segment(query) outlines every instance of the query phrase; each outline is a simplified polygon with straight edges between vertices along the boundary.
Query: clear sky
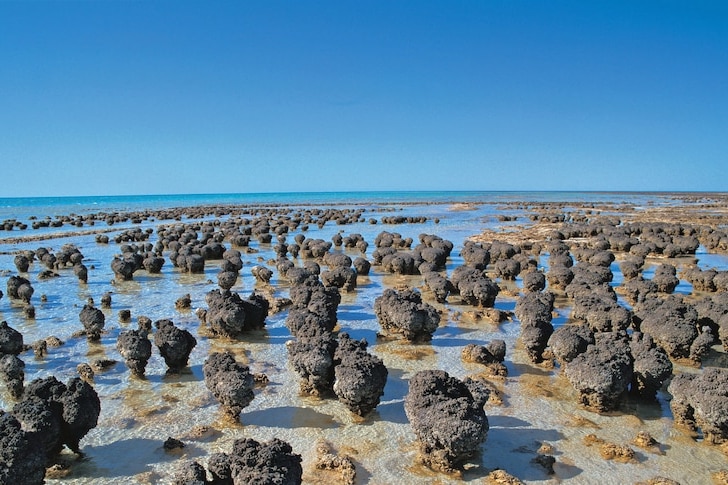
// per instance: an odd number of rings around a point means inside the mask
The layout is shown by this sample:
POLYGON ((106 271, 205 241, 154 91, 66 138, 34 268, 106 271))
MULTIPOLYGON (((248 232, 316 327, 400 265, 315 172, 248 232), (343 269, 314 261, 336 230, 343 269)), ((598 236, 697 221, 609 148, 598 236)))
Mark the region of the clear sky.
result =
POLYGON ((434 1, 116 1, 0 1, 0 196, 382 190, 728 190, 728 2, 720 0, 434 1))

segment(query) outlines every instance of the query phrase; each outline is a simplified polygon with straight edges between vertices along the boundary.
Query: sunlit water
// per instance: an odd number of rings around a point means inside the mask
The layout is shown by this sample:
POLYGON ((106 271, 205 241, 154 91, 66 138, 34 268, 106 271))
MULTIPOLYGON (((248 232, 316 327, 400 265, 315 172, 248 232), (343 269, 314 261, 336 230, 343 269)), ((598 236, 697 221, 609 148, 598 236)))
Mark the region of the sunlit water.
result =
MULTIPOLYGON (((725 467, 725 456, 718 449, 697 442, 673 426, 666 392, 660 392, 657 403, 628 403, 618 414, 598 415, 576 405, 576 393, 558 369, 532 365, 517 344, 520 324, 514 319, 497 325, 468 317, 473 308, 431 303, 443 309, 443 320, 430 343, 414 345, 376 339, 379 326, 373 311, 374 301, 386 287, 401 284, 422 287, 422 278, 384 275, 374 267, 369 277, 360 277, 357 291, 343 295, 338 314, 340 330, 368 341, 372 352, 384 360, 389 372, 384 396, 374 412, 361 420, 335 400, 323 400, 299 395, 298 377, 289 366, 285 344, 291 337, 285 325, 286 312, 268 316, 265 330, 250 333, 238 341, 211 339, 200 333, 195 308, 206 307, 204 297, 215 285, 219 262, 208 262, 205 274, 182 274, 167 260, 159 276, 137 270, 132 281, 112 284, 111 258, 120 251, 118 244, 96 244, 93 232, 113 229, 109 236, 135 225, 124 224, 111 228, 100 222, 94 227, 2 232, 0 237, 80 231, 88 234, 26 243, 10 242, 0 245, 0 269, 6 278, 17 273, 13 261, 14 251, 47 247, 55 251, 68 242, 79 247, 90 270, 88 284, 80 284, 70 269, 61 271, 58 279, 38 280, 41 265, 35 261, 27 275, 35 289, 36 319, 26 319, 21 305, 4 297, 0 302, 0 318, 23 333, 26 344, 53 334, 66 342, 37 361, 30 352, 20 355, 26 363, 26 381, 52 374, 64 382, 77 375, 76 365, 100 358, 117 359, 117 365, 96 374, 94 384, 103 404, 99 424, 81 442, 85 457, 79 462, 69 453, 63 455, 73 462, 70 476, 47 483, 161 483, 168 481, 180 461, 194 458, 204 464, 210 452, 229 452, 235 439, 246 436, 263 442, 276 437, 288 441, 301 456, 309 481, 317 439, 326 438, 338 452, 350 455, 356 463, 358 484, 481 482, 490 469, 502 468, 524 481, 542 483, 632 483, 662 475, 685 484, 711 483, 710 474, 725 467), (491 428, 480 455, 474 458, 461 479, 429 471, 417 464, 415 437, 403 411, 408 379, 418 370, 440 368, 459 378, 483 372, 482 366, 461 362, 461 349, 469 343, 484 344, 496 338, 506 340, 508 379, 495 383, 502 393, 502 402, 486 406, 491 428), (190 367, 178 375, 169 375, 156 349, 146 369, 146 380, 132 378, 114 346, 120 330, 136 327, 137 318, 143 314, 155 320, 167 317, 196 336, 198 344, 190 357, 190 367), (241 413, 239 425, 224 420, 218 404, 204 385, 201 367, 209 352, 230 349, 255 372, 268 375, 269 386, 255 390, 255 400, 241 413), (618 444, 629 444, 639 431, 647 431, 661 444, 655 451, 637 449, 637 461, 625 464, 601 459, 598 448, 583 444, 588 433, 618 444), (97 302, 106 291, 112 291, 112 308, 105 311, 107 332, 98 344, 70 336, 82 327, 77 314, 90 296, 97 302), (532 460, 542 445, 550 445, 556 459, 555 474, 550 476, 532 460), (180 439, 187 445, 181 453, 166 453, 161 445, 168 436, 180 439), (189 292, 193 310, 175 310, 175 300, 189 292), (132 321, 122 325, 117 314, 121 309, 131 309, 132 321), (214 430, 202 436, 192 435, 197 425, 211 426, 214 430)), ((385 230, 416 239, 420 233, 437 234, 456 243, 447 273, 463 262, 458 254, 464 240, 486 228, 526 223, 498 222, 495 214, 523 214, 522 210, 499 204, 522 200, 539 200, 538 194, 462 195, 420 195, 420 200, 412 194, 378 200, 369 195, 361 208, 386 207, 386 200, 408 200, 413 204, 396 207, 396 215, 427 215, 428 223, 389 225, 363 223, 341 226, 329 222, 322 230, 311 224, 307 237, 329 240, 337 232, 362 234, 370 245, 367 255, 371 257, 375 235, 385 230), (464 210, 453 210, 453 202, 487 201, 464 210), (422 200, 440 200, 435 204, 419 205, 422 200)), ((2 218, 54 215, 101 210, 98 204, 24 205, 4 204, 2 218)), ((251 240, 251 246, 259 252, 243 255, 245 264, 234 290, 246 297, 256 286, 250 267, 274 259, 273 247, 251 240)), ((105 201, 104 209, 182 206, 185 198, 170 200, 105 201)), ((726 256, 706 254, 703 247, 696 256, 701 267, 728 268, 726 256)), ((624 200, 624 196, 571 194, 564 200, 624 200)), ((288 286, 274 269, 272 284, 278 296, 287 296, 288 286)), ((495 307, 512 312, 516 298, 500 295, 495 307)), ((669 199, 638 195, 633 203, 670 203, 669 199)), ((13 402, 0 386, 0 408, 9 409, 13 402)), ((328 194, 316 203, 354 203, 328 194)), ((566 322, 570 308, 558 308, 557 326, 566 322)), ((154 227, 174 221, 147 221, 141 227, 154 227)), ((690 294, 691 286, 683 281, 676 291, 690 294)), ((390 214, 366 211, 364 220, 390 214)), ((621 281, 615 262, 615 285, 621 281)), ((346 250, 353 260, 360 253, 346 250)), ((723 355, 716 346, 716 362, 723 355)), ((519 279, 509 289, 518 291, 519 279)))

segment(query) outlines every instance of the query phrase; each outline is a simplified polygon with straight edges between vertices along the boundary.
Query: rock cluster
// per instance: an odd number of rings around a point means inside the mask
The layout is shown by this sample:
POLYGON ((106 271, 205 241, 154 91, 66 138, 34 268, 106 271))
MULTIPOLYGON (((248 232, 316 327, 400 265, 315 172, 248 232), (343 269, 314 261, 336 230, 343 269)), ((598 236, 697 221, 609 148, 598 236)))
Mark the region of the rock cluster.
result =
POLYGON ((301 456, 293 452, 292 447, 287 442, 274 438, 268 442, 261 443, 251 438, 242 438, 234 441, 231 453, 213 453, 209 458, 207 464, 207 470, 196 461, 186 462, 174 476, 172 483, 176 485, 201 484, 258 484, 299 485, 302 481, 303 470, 301 464, 301 456), (208 481, 207 472, 211 475, 212 479, 208 481))
POLYGON ((36 379, 27 385, 22 400, 15 405, 10 413, 0 412, 0 464, 0 483, 15 484, 36 484, 43 483, 46 467, 52 464, 64 445, 75 453, 81 453, 79 445, 82 438, 96 426, 101 409, 99 397, 93 387, 79 378, 73 378, 65 385, 54 377, 48 377, 43 379, 36 379))

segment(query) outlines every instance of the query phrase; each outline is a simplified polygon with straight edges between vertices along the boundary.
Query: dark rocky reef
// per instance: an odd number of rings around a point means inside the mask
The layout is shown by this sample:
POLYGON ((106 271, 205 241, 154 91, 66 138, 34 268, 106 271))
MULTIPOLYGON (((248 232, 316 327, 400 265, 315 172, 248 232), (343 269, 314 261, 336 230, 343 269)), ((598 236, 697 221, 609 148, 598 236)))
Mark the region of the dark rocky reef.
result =
POLYGON ((375 409, 379 403, 387 380, 388 372, 382 360, 368 352, 366 340, 352 340, 346 332, 339 335, 338 343, 334 356, 334 378, 333 390, 339 401, 346 405, 349 410, 360 416, 365 416, 375 409))
POLYGON ((476 454, 487 437, 489 426, 487 417, 483 408, 487 400, 487 394, 474 396, 466 384, 442 370, 424 370, 416 373, 409 381, 409 391, 405 398, 405 412, 417 438, 423 463, 438 471, 452 472, 461 469, 466 461, 476 454))
POLYGON ((557 328, 549 338, 548 345, 555 359, 562 365, 568 363, 578 355, 586 351, 588 346, 594 344, 594 334, 586 324, 568 324, 557 328))
POLYGON ((450 278, 454 289, 453 293, 459 294, 463 303, 469 305, 489 308, 494 306, 496 298, 500 290, 497 284, 487 277, 483 270, 480 270, 467 265, 456 267, 450 278))
POLYGON ((79 442, 97 423, 101 408, 99 397, 90 385, 78 378, 74 378, 63 384, 54 377, 34 380, 27 386, 22 400, 15 405, 11 413, 0 412, 0 482, 4 484, 39 484, 44 483, 46 468, 52 464, 65 445, 74 453, 81 454, 79 442))
POLYGON ((521 333, 520 340, 532 362, 537 363, 543 361, 543 353, 553 332, 552 315, 555 294, 548 292, 527 292, 518 298, 514 312, 521 324, 521 333))
POLYGON ((286 442, 274 437, 270 442, 261 443, 251 438, 243 438, 234 440, 231 453, 224 453, 220 452, 211 454, 207 462, 207 470, 199 463, 195 461, 184 462, 170 480, 173 485, 208 484, 222 485, 245 484, 298 485, 302 483, 303 470, 301 464, 301 456, 293 452, 292 447, 286 442), (207 481, 208 472, 212 479, 207 481))
POLYGON ((84 305, 84 306, 79 314, 79 318, 84 328, 84 332, 88 340, 92 341, 96 341, 100 340, 100 337, 105 325, 105 314, 99 309, 89 304, 84 305))
POLYGON ((692 430, 701 429, 706 442, 714 444, 725 443, 728 439, 728 370, 723 368, 709 367, 700 374, 690 374, 686 373, 675 375, 667 389, 672 395, 670 406, 676 424, 684 426, 692 430))
POLYGON ((220 403, 225 413, 235 420, 239 419, 240 412, 251 403, 254 398, 254 378, 247 366, 239 364, 230 352, 216 352, 209 355, 203 365, 203 373, 206 386, 220 403))
POLYGON ((316 276, 304 270, 304 275, 300 282, 291 287, 290 292, 292 307, 286 320, 286 324, 293 336, 300 337, 317 335, 332 332, 338 321, 337 311, 341 298, 338 288, 334 287, 325 287, 316 276))
POLYGON ((166 364, 171 372, 177 372, 187 366, 190 353, 198 343, 195 337, 188 331, 175 326, 171 320, 167 319, 163 319, 155 322, 155 326, 157 330, 154 335, 154 343, 158 348, 161 355, 164 359, 166 364))
POLYGON ((503 363, 505 359, 506 351, 506 344, 504 340, 496 339, 485 345, 467 344, 463 349, 461 353, 461 357, 464 362, 478 363, 484 365, 488 370, 490 375, 497 377, 507 377, 507 368, 503 363))
POLYGON ((587 409, 597 412, 607 412, 617 408, 621 399, 628 390, 633 380, 633 358, 631 354, 627 335, 623 332, 607 332, 595 334, 595 343, 588 346, 585 352, 579 354, 565 365, 565 375, 579 393, 579 400, 587 409))
POLYGON ((698 313, 694 307, 688 303, 679 295, 670 295, 663 299, 653 296, 646 299, 634 308, 636 326, 641 332, 650 334, 657 344, 664 348, 670 357, 674 359, 685 358, 699 363, 707 350, 703 342, 699 337, 701 335, 698 324, 698 313))
POLYGON ((152 344, 147 335, 147 331, 140 329, 138 330, 127 330, 120 332, 117 341, 116 348, 124 359, 127 366, 134 375, 138 377, 144 377, 146 366, 152 354, 152 344))
POLYGON ((374 312, 377 317, 383 332, 384 336, 398 336, 410 341, 429 341, 440 323, 440 316, 436 309, 430 305, 422 301, 420 293, 416 290, 410 289, 399 291, 392 289, 386 289, 383 294, 375 299, 374 312))
POLYGON ((295 371, 301 378, 300 384, 302 393, 323 397, 336 396, 350 411, 361 416, 369 414, 379 403, 387 378, 388 372, 381 359, 367 352, 368 343, 364 340, 352 340, 347 333, 340 334, 337 340, 330 332, 316 335, 301 337, 286 343, 290 361, 295 371))
POLYGON ((214 334, 234 338, 238 337, 247 331, 264 327, 269 308, 269 301, 260 294, 254 292, 246 299, 242 299, 238 294, 227 289, 216 289, 209 292, 205 298, 209 307, 204 313, 204 320, 214 334))

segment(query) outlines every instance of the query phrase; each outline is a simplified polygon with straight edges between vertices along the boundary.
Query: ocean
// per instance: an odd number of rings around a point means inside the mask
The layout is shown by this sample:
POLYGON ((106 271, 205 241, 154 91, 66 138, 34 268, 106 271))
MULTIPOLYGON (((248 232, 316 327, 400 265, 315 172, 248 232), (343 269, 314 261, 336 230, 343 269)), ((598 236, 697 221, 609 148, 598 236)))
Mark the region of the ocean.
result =
MULTIPOLYGON (((231 452, 233 440, 244 436, 265 442, 275 437, 288 441, 303 458, 306 483, 316 483, 316 474, 309 469, 315 457, 315 441, 325 438, 337 451, 350 455, 357 466, 357 483, 482 483, 487 472, 500 467, 527 483, 635 483, 663 475, 684 484, 711 483, 711 474, 725 467, 725 456, 719 449, 697 442, 673 426, 667 391, 661 390, 655 403, 628 402, 621 411, 600 416, 576 404, 576 393, 559 370, 531 364, 518 344, 520 325, 515 318, 496 324, 471 317, 472 307, 426 300, 444 312, 441 324, 430 343, 412 345, 376 338, 380 328, 372 307, 385 288, 404 285, 422 289, 422 277, 385 274, 375 266, 369 276, 360 276, 355 292, 343 293, 338 312, 340 330, 369 343, 369 350, 383 360, 390 372, 382 401, 372 414, 358 419, 336 400, 300 396, 297 375, 288 364, 285 342, 292 338, 285 324, 286 311, 267 316, 265 329, 238 340, 211 338, 202 333, 195 309, 206 308, 205 295, 216 287, 219 261, 208 261, 202 274, 181 273, 167 258, 160 275, 138 270, 131 281, 115 281, 110 262, 121 250, 114 238, 133 228, 148 232, 153 245, 159 226, 226 219, 276 208, 295 214, 314 208, 360 209, 360 220, 349 224, 310 224, 304 235, 329 241, 335 235, 361 234, 370 244, 365 256, 371 259, 375 237, 384 230, 417 240, 420 234, 435 234, 454 243, 455 248, 447 264, 447 274, 464 262, 459 253, 464 241, 485 231, 515 232, 532 223, 528 215, 543 205, 559 213, 592 207, 601 214, 704 203, 711 194, 584 192, 345 192, 315 193, 208 194, 40 198, 0 198, 0 219, 9 230, 0 231, 0 272, 5 280, 18 272, 12 259, 19 252, 44 247, 56 252, 69 243, 79 248, 89 269, 88 283, 80 283, 70 269, 59 269, 55 278, 39 278, 45 267, 36 260, 24 276, 33 283, 35 318, 26 317, 23 304, 4 296, 0 301, 0 320, 23 333, 26 344, 53 335, 66 342, 41 359, 24 352, 26 382, 52 374, 64 382, 77 375, 77 365, 101 358, 117 360, 117 364, 95 375, 94 386, 101 398, 102 410, 98 425, 81 442, 82 460, 67 451, 62 456, 72 464, 68 477, 47 479, 47 483, 167 483, 181 462, 194 459, 203 463, 212 452, 231 452), (498 384, 504 402, 486 405, 491 431, 481 450, 460 478, 435 473, 417 464, 415 437, 403 410, 408 378, 419 370, 437 368, 461 378, 481 372, 479 365, 461 362, 461 349, 469 343, 484 344, 494 339, 506 341, 508 378, 498 384), (198 342, 190 358, 189 368, 177 375, 167 375, 164 362, 155 348, 144 379, 132 378, 114 344, 120 331, 136 327, 137 318, 143 315, 155 320, 167 318, 194 334, 198 342), (255 373, 266 373, 270 384, 255 391, 255 399, 241 414, 239 424, 227 423, 203 382, 202 364, 210 351, 230 350, 255 373), (634 462, 619 463, 602 459, 597 450, 584 445, 584 436, 594 433, 611 442, 630 443, 638 430, 648 431, 661 445, 657 453, 638 450, 634 462), (72 336, 80 328, 79 311, 90 298, 97 302, 111 291, 112 307, 105 310, 106 330, 99 343, 72 336), (197 219, 187 210, 177 219, 160 219, 157 212, 199 206, 218 208, 197 219), (551 476, 532 458, 546 446, 557 461, 551 476), (147 213, 150 217, 107 224, 103 214, 147 213), (170 436, 187 444, 179 454, 165 451, 161 445, 170 436), (387 216, 421 217, 424 222, 389 224, 381 221, 387 216), (193 308, 179 311, 174 301, 189 293, 193 308), (202 436, 194 436, 195 426, 208 426, 212 431, 202 436), (120 320, 119 311, 131 311, 131 323, 120 320), (39 221, 64 221, 42 227, 32 228, 39 221), (98 234, 108 235, 110 244, 98 243, 98 234)), ((244 298, 259 286, 250 270, 254 265, 266 265, 275 272, 271 281, 274 297, 287 297, 288 283, 276 272, 274 244, 252 241, 234 290, 244 298)), ((694 258, 677 263, 728 270, 728 258, 700 247, 694 258)), ((502 284, 495 308, 511 313, 522 284, 520 278, 502 284)), ((14 402, 0 382, 0 409, 10 410, 14 402)), ((569 307, 559 308, 555 326, 568 322, 569 307)), ((689 296, 693 289, 683 280, 675 291, 689 296)), ((618 262, 613 263, 614 285, 621 284, 618 262)), ((547 270, 547 255, 540 255, 538 266, 547 270)), ((355 258, 360 251, 337 248, 355 258)), ((656 262, 647 265, 646 275, 655 270, 656 262)))

